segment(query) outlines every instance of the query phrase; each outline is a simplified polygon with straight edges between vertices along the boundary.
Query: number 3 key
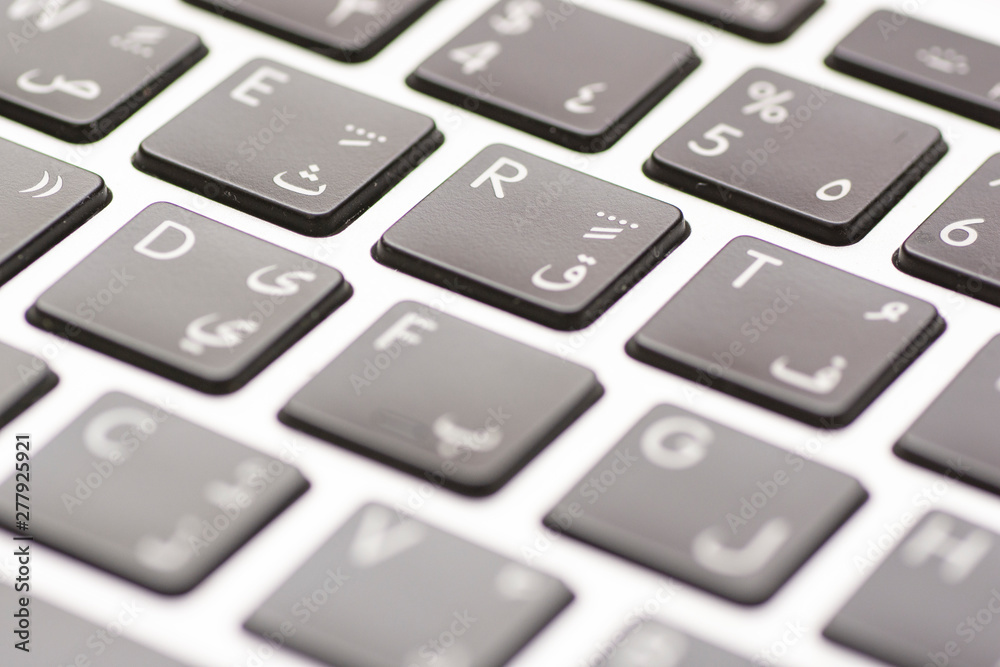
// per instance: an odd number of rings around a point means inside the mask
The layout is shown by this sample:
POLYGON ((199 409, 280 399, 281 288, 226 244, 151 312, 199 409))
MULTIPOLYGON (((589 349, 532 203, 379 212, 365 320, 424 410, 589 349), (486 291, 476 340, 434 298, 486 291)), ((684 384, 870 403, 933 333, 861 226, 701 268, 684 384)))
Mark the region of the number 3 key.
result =
POLYGON ((729 208, 831 246, 858 242, 881 218, 948 151, 938 129, 769 70, 753 68, 654 151, 644 170, 650 177, 729 208))
POLYGON ((904 243, 895 257, 897 266, 904 272, 996 305, 1000 306, 1000 235, 997 231, 998 220, 993 214, 1000 203, 1000 154, 991 158, 947 199, 904 243))

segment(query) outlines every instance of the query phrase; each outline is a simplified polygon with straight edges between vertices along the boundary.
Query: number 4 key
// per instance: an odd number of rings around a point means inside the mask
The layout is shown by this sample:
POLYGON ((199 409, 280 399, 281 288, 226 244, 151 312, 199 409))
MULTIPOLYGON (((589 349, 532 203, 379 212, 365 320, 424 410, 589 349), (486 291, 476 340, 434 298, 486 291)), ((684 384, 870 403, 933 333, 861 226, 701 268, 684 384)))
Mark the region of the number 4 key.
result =
POLYGON ((909 274, 996 305, 1000 305, 1000 234, 997 230, 998 219, 993 215, 1000 203, 1000 155, 994 155, 947 199, 902 245, 895 258, 898 268, 909 274))
POLYGON ((658 148, 644 167, 649 177, 825 244, 844 245, 858 242, 935 163, 947 150, 938 129, 766 69, 750 70, 658 148))
POLYGON ((578 151, 591 153, 606 150, 696 67, 700 61, 690 45, 560 0, 501 0, 431 57, 406 80, 410 87, 578 151))

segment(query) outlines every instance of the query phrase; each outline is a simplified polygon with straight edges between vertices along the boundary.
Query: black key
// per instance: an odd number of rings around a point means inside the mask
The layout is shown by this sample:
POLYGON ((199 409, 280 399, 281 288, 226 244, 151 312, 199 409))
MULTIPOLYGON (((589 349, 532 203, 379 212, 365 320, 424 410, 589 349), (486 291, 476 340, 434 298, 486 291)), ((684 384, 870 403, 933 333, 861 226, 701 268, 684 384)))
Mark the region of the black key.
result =
POLYGON ((604 391, 591 371, 413 302, 404 302, 393 307, 291 399, 280 414, 281 420, 294 427, 466 493, 479 495, 494 492, 535 454, 597 400, 604 391))
POLYGON ((838 45, 825 61, 830 67, 990 125, 1000 128, 1000 46, 921 21, 909 15, 883 10, 872 14, 838 45))
POLYGON ((185 0, 191 4, 196 5, 306 47, 332 58, 349 62, 363 61, 372 57, 435 4, 439 0, 309 0, 290 3, 284 0, 185 0))
POLYGON ((227 393, 239 388, 350 296, 351 289, 338 271, 174 205, 162 203, 149 206, 43 294, 28 313, 28 319, 37 326, 209 393, 227 393))
POLYGON ((653 3, 675 11, 710 23, 714 26, 754 40, 766 43, 775 43, 785 40, 823 4, 823 0, 648 0, 653 3))
POLYGON ((1000 337, 996 337, 986 345, 898 442, 894 450, 900 457, 942 472, 953 479, 960 479, 1000 494, 1000 455, 996 441, 1000 426, 1000 337))
POLYGON ((674 207, 507 146, 496 145, 484 150, 387 231, 375 248, 375 256, 384 263, 560 330, 586 327, 688 235, 690 230, 680 211, 674 207), (471 213, 477 223, 469 225, 471 213))
POLYGON ((995 665, 1000 654, 1000 624, 993 622, 1000 611, 1000 535, 944 513, 932 512, 924 518, 878 568, 825 629, 824 634, 830 639, 899 667, 920 667, 954 665, 995 665))
POLYGON ((332 666, 379 667, 390 665, 424 665, 501 667, 573 599, 571 592, 559 581, 422 522, 401 516, 381 505, 365 505, 250 617, 245 627, 264 636, 282 636, 285 645, 332 666))
POLYGON ((205 56, 207 50, 196 35, 101 0, 62 0, 58 2, 39 0, 18 0, 5 3, 8 7, 0 16, 0 33, 10 45, 0 62, 0 114, 68 141, 79 143, 95 142, 104 137, 159 92, 205 56))
POLYGON ((1000 306, 1000 233, 992 216, 1000 201, 1000 154, 992 157, 961 186, 924 222, 906 240, 894 258, 899 269, 923 279, 996 305, 1000 306))
POLYGON ((863 488, 852 478, 675 407, 659 406, 643 418, 545 518, 550 527, 735 601, 755 605, 769 598, 868 497, 863 488), (684 508, 682 512, 661 512, 654 508, 684 508))
POLYGON ((58 379, 41 359, 36 358, 0 342, 0 427, 4 426, 58 384, 58 379))
POLYGON ((624 640, 615 642, 609 659, 599 664, 602 667, 751 667, 751 662, 655 621, 646 621, 632 630, 624 640))
POLYGON ((133 162, 137 167, 173 183, 308 236, 325 236, 335 233, 367 209, 444 140, 430 118, 270 61, 254 60, 141 143, 133 162))
POLYGON ((753 68, 654 151, 644 170, 650 177, 729 208, 826 244, 843 245, 858 242, 948 150, 936 128, 768 70, 753 68))
POLYGON ((944 322, 930 304, 752 237, 738 237, 721 250, 628 344, 628 352, 637 359, 823 428, 839 428, 850 422, 944 330, 944 322))
POLYGON ((4 283, 107 205, 112 196, 100 176, 5 140, 0 139, 0 181, 5 192, 0 193, 0 199, 4 204, 0 219, 0 284, 4 283))
MULTIPOLYGON (((176 594, 190 590, 308 488, 308 484, 296 469, 178 417, 166 410, 117 393, 102 397, 32 458, 32 476, 45 482, 31 486, 30 534, 38 541, 158 592, 176 594)), ((14 531, 14 479, 0 485, 1 524, 14 531)))
MULTIPOLYGON (((0 607, 9 618, 14 617, 10 624, 13 628, 0 646, 0 664, 22 667, 50 667, 57 666, 118 667, 129 665, 148 667, 185 667, 181 663, 134 643, 120 634, 119 626, 123 627, 137 621, 145 612, 145 607, 133 601, 124 601, 111 624, 91 623, 47 603, 32 592, 29 599, 27 591, 17 591, 5 585, 0 585, 0 607), (16 616, 23 609, 29 627, 25 630, 16 627, 21 619, 16 616)), ((30 543, 26 543, 29 551, 34 548, 30 543)))
POLYGON ((558 0, 502 0, 416 69, 407 81, 413 88, 554 142, 586 153, 606 150, 697 66, 699 60, 690 45, 558 0))

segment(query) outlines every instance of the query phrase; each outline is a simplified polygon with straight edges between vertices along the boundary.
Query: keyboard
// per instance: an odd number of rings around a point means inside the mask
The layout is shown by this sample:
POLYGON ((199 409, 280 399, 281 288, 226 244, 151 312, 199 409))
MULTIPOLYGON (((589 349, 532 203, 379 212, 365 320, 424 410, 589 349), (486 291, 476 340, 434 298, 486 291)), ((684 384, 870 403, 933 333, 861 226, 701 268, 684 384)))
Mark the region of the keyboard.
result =
POLYGON ((2 665, 46 666, 333 667, 986 665, 1000 665, 1000 459, 996 446, 1000 384, 1000 237, 993 215, 1000 192, 1000 8, 978 1, 876 3, 841 0, 163 0, 8 0, 0 5, 0 475, 2 665))

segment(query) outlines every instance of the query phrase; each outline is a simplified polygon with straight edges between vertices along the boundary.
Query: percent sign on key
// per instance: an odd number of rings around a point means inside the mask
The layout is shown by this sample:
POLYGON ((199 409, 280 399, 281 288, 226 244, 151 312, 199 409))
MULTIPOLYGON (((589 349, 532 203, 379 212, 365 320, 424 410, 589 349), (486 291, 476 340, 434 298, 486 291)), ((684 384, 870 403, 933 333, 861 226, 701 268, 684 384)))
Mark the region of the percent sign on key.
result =
POLYGON ((761 120, 770 124, 778 124, 786 120, 788 116, 788 110, 781 105, 793 99, 794 93, 788 90, 779 93, 775 85, 766 81, 758 81, 748 87, 748 95, 754 102, 742 108, 742 114, 747 115, 759 114, 761 120))

